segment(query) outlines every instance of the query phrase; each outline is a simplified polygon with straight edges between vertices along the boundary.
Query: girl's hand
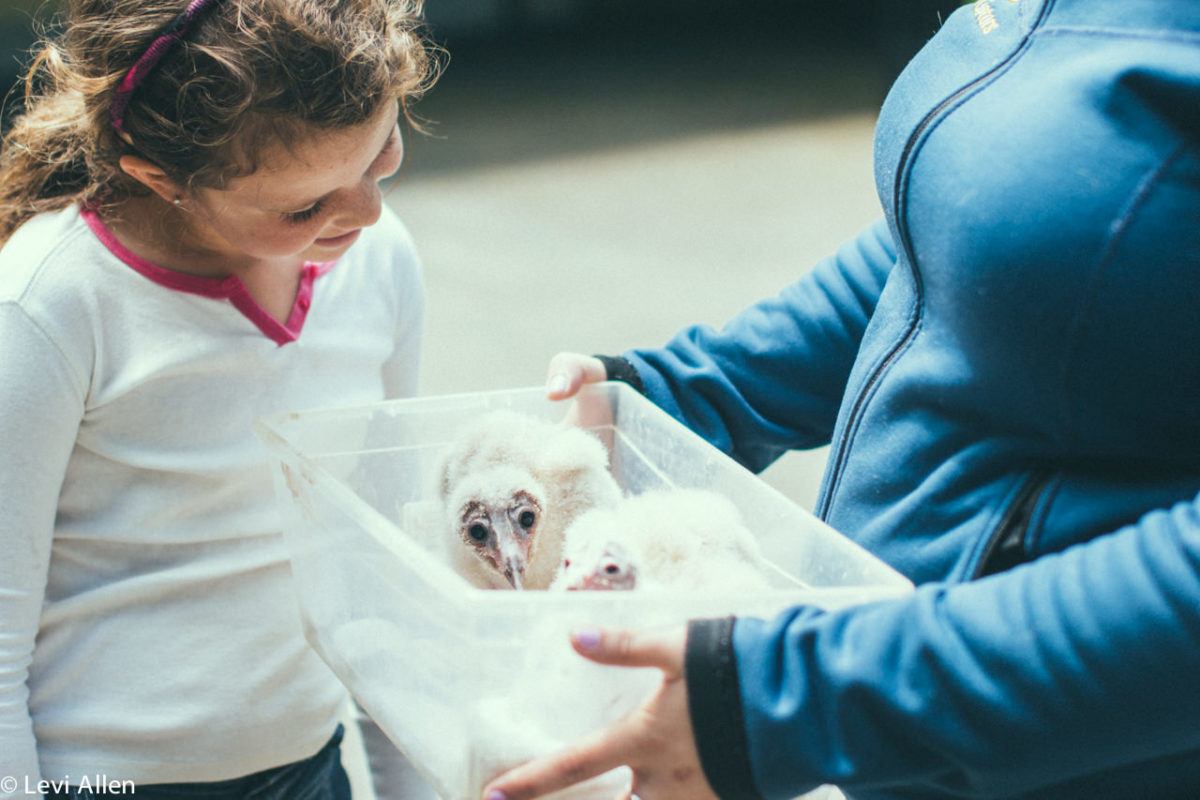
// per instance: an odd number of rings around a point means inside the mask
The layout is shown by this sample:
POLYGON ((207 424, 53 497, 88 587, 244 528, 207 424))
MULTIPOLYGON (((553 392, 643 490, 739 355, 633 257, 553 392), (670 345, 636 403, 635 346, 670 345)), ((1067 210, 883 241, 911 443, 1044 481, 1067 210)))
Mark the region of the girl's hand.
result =
POLYGON ((575 651, 598 663, 631 667, 656 667, 663 672, 662 685, 646 703, 606 729, 559 753, 533 760, 497 778, 484 789, 484 800, 530 800, 584 781, 625 764, 633 770, 632 794, 644 800, 717 800, 702 771, 690 721, 683 670, 687 628, 679 627, 667 633, 637 633, 625 631, 579 631, 571 638, 575 651))
POLYGON ((548 368, 546 389, 547 397, 552 400, 562 400, 574 396, 584 384, 602 382, 608 378, 602 362, 597 358, 576 353, 562 352, 552 358, 548 368))

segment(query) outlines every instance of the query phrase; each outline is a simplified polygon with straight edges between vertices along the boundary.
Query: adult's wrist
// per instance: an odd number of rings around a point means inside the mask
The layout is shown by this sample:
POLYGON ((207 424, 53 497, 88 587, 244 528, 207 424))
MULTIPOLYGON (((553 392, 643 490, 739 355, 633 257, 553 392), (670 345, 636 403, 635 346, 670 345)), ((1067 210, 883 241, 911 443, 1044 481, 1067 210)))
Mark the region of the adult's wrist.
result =
POLYGON ((763 800, 755 788, 749 756, 733 640, 734 617, 694 620, 689 623, 685 659, 685 677, 687 684, 689 714, 696 746, 705 776, 713 790, 723 800, 763 800))
POLYGON ((645 394, 645 385, 632 362, 622 356, 597 355, 593 356, 601 361, 605 369, 607 380, 623 382, 629 385, 641 394, 645 394))

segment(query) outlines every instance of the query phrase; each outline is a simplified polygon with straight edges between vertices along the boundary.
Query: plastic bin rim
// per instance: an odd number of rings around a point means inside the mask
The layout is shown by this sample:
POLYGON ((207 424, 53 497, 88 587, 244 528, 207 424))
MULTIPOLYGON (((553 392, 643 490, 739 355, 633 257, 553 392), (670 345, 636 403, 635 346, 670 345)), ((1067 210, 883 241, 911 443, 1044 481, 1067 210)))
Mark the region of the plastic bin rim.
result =
MULTIPOLYGON (((453 401, 470 401, 474 404, 492 398, 536 395, 544 397, 544 387, 535 386, 481 391, 472 391, 389 399, 343 406, 317 408, 268 414, 255 421, 254 427, 256 431, 275 431, 289 423, 325 417, 335 417, 401 408, 415 411, 436 409, 438 405, 453 401)), ((584 386, 576 396, 583 397, 610 392, 645 399, 626 383, 615 381, 605 381, 584 386)), ((667 414, 647 400, 649 407, 667 414)), ((558 401, 567 406, 569 401, 558 401)))
MULTIPOLYGON (((254 430, 276 457, 282 460, 292 460, 322 474, 325 480, 347 492, 352 491, 331 476, 309 456, 299 451, 283 431, 289 424, 331 417, 343 417, 348 414, 366 414, 398 408, 436 410, 438 406, 451 401, 465 402, 469 405, 489 406, 488 400, 503 397, 522 397, 537 396, 545 400, 544 386, 526 387, 391 399, 347 406, 285 412, 265 416, 255 421, 254 430)), ((689 438, 711 448, 711 444, 625 383, 614 380, 584 385, 576 396, 582 398, 609 393, 641 400, 649 413, 669 420, 689 438)), ((891 585, 904 592, 912 591, 913 585, 908 578, 852 540, 842 534, 837 546, 870 556, 876 563, 876 570, 890 579, 885 583, 874 586, 891 585)), ((793 502, 772 486, 764 484, 764 490, 793 502)), ((486 590, 476 589, 482 597, 492 593, 486 590)), ((738 470, 748 471, 744 466, 734 463, 738 470)))

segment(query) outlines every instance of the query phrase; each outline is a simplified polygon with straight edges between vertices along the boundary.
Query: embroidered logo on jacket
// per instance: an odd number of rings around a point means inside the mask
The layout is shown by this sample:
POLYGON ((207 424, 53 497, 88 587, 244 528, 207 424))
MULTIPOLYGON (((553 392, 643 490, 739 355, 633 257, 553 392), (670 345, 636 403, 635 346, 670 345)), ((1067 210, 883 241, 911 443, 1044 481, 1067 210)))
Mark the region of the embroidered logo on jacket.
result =
POLYGON ((987 0, 976 0, 973 9, 976 21, 984 35, 990 34, 999 27, 999 23, 996 17, 991 3, 987 0))

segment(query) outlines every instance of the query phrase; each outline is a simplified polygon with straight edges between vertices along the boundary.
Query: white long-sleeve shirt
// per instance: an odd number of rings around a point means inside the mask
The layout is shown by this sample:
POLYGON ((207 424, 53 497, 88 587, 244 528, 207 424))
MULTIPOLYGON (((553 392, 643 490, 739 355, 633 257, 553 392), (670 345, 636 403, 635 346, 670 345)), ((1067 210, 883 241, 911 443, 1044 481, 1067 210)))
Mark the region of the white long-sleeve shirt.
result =
POLYGON ((123 249, 93 215, 70 208, 27 221, 0 251, 0 732, 0 776, 56 779, 98 774, 143 783, 220 780, 306 758, 329 739, 346 696, 340 685, 303 639, 278 526, 268 456, 251 431, 255 418, 280 411, 363 403, 414 392, 422 327, 423 297, 419 264, 403 226, 389 211, 334 264, 307 265, 292 315, 283 325, 258 310, 236 279, 212 280, 167 272, 123 249))

